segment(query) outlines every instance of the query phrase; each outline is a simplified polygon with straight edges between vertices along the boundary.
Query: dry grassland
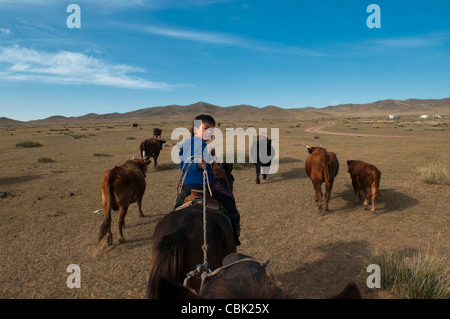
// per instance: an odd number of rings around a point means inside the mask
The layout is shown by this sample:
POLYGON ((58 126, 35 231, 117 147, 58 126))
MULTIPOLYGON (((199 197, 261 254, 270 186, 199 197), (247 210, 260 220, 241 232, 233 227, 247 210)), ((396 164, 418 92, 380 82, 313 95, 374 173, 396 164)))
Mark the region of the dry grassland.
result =
MULTIPOLYGON (((413 118, 390 121, 378 118, 368 120, 335 118, 313 120, 300 118, 294 120, 223 122, 222 127, 280 127, 280 164, 278 173, 256 186, 254 167, 234 170, 236 199, 241 216, 242 230, 240 251, 262 260, 268 259, 280 285, 299 298, 324 298, 338 292, 350 281, 356 281, 365 298, 394 298, 389 293, 366 289, 366 259, 377 249, 415 249, 438 245, 435 254, 448 259, 450 240, 449 186, 424 184, 415 169, 430 162, 450 164, 450 134, 448 119, 420 121, 413 118), (307 154, 305 145, 322 145, 336 153, 340 162, 340 169, 333 188, 329 212, 320 218, 315 205, 312 184, 305 174, 304 165, 307 154), (379 202, 376 215, 363 210, 362 202, 356 206, 346 163, 350 159, 359 159, 376 165, 382 173, 379 202), (322 127, 327 133, 304 130, 313 127, 322 127), (374 135, 387 135, 400 137, 383 137, 374 135), (342 133, 334 136, 328 132, 342 133)), ((0 127, 0 248, 0 298, 144 298, 151 260, 152 233, 156 224, 174 205, 179 169, 155 170, 152 163, 147 178, 147 188, 143 202, 144 218, 139 218, 135 203, 129 208, 124 233, 127 242, 119 245, 117 241, 117 223, 113 222, 114 247, 108 250, 103 242, 97 246, 96 239, 103 216, 93 213, 102 206, 100 184, 103 172, 133 156, 139 157, 139 142, 151 136, 153 127, 163 127, 163 137, 168 140, 158 160, 161 165, 170 163, 170 150, 177 141, 170 141, 171 130, 185 123, 144 123, 137 129, 132 129, 130 123, 112 123, 63 124, 29 127, 0 127), (66 285, 68 264, 78 264, 81 268, 81 289, 69 289, 66 285), (40 142, 42 147, 22 148, 15 145, 24 141, 40 142), (38 163, 39 158, 50 158, 54 162, 38 163)), ((112 214, 115 222, 118 213, 112 214)))

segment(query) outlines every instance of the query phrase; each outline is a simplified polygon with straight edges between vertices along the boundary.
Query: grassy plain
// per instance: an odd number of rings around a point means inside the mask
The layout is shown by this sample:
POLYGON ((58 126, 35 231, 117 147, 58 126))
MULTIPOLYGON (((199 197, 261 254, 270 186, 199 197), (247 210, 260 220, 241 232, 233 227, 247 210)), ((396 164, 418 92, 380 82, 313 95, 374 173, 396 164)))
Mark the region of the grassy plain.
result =
MULTIPOLYGON (((242 223, 241 244, 238 251, 262 260, 271 259, 270 264, 281 287, 299 298, 325 298, 340 291, 348 281, 356 281, 365 298, 396 298, 388 292, 366 288, 366 261, 375 250, 414 250, 437 246, 436 255, 449 261, 450 239, 449 186, 427 184, 421 180, 416 168, 433 163, 443 163, 448 168, 450 164, 450 121, 447 116, 440 119, 418 120, 414 117, 391 120, 379 117, 361 118, 336 117, 283 119, 255 121, 246 120, 222 121, 221 129, 228 127, 279 128, 280 164, 278 172, 259 185, 255 185, 255 172, 252 166, 235 170, 235 195, 242 223), (340 162, 340 169, 333 188, 329 212, 320 218, 315 205, 312 184, 305 174, 304 165, 307 155, 306 145, 321 145, 336 153, 340 162), (363 210, 362 204, 353 204, 354 195, 346 165, 348 159, 357 159, 372 163, 382 171, 379 203, 375 215, 363 210)), ((152 234, 156 223, 173 208, 180 172, 171 163, 170 151, 177 141, 170 141, 170 133, 175 127, 187 126, 188 122, 143 121, 139 128, 131 128, 131 122, 91 122, 67 124, 5 125, 0 128, 0 294, 0 298, 144 298, 151 260, 152 234), (104 216, 93 213, 101 207, 100 181, 105 171, 133 156, 139 157, 139 142, 152 136, 152 127, 163 127, 163 137, 168 140, 157 162, 169 169, 155 170, 152 163, 147 178, 147 188, 143 202, 144 218, 140 218, 135 203, 129 208, 124 233, 127 242, 119 245, 117 239, 117 212, 113 213, 113 233, 116 239, 112 250, 105 249, 105 242, 97 245, 96 238, 104 216), (81 289, 69 289, 66 284, 67 268, 72 263, 81 267, 81 289), (23 148, 15 145, 25 141, 41 142, 41 147, 23 148), (39 162, 42 157, 52 160, 39 162)))

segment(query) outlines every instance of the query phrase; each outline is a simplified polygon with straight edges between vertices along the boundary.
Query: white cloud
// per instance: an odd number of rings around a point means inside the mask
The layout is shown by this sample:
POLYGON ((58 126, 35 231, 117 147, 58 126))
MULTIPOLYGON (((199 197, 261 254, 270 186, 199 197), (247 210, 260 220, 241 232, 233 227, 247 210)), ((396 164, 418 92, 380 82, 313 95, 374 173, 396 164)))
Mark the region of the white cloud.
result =
POLYGON ((126 27, 132 28, 139 31, 152 34, 178 39, 197 42, 223 45, 239 47, 268 53, 283 54, 307 56, 323 56, 324 54, 313 50, 303 49, 298 47, 277 43, 271 43, 264 41, 257 40, 240 37, 223 33, 198 30, 190 30, 178 28, 174 28, 160 27, 148 25, 144 26, 135 26, 127 25, 126 27))
POLYGON ((0 47, 0 79, 10 80, 31 81, 41 81, 54 84, 87 84, 127 88, 150 89, 169 89, 175 86, 160 82, 149 81, 143 78, 133 75, 136 73, 143 73, 145 70, 127 65, 113 64, 103 61, 101 59, 81 53, 65 51, 59 51, 55 53, 43 52, 14 45, 10 47, 0 47))
POLYGON ((370 42, 374 44, 380 46, 394 48, 415 48, 426 47, 439 46, 445 44, 449 39, 449 35, 445 33, 440 33, 438 34, 433 34, 425 36, 405 37, 392 38, 376 40, 370 42))
POLYGON ((186 30, 170 28, 159 27, 153 26, 145 26, 137 28, 148 33, 169 37, 180 39, 189 40, 200 42, 221 44, 232 45, 242 45, 244 44, 242 40, 236 37, 235 37, 221 33, 198 31, 186 30))
POLYGON ((6 28, 0 28, 0 35, 9 35, 11 32, 11 30, 6 28))
MULTIPOLYGON (((143 6, 154 9, 181 8, 186 8, 207 6, 219 3, 229 2, 233 0, 95 0, 97 1, 89 0, 78 0, 74 2, 67 2, 67 5, 74 3, 81 5, 85 4, 101 6, 106 6, 110 9, 112 7, 118 8, 125 7, 143 6)), ((10 6, 12 5, 17 6, 21 5, 34 6, 39 6, 60 5, 61 1, 62 0, 0 0, 0 6, 5 5, 10 6)))

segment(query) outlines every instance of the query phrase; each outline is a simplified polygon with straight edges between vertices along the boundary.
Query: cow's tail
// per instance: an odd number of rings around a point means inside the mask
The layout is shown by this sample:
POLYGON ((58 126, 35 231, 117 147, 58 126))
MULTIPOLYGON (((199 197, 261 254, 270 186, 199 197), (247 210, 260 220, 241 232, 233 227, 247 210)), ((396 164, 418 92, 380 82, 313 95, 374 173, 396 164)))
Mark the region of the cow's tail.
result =
POLYGON ((324 169, 324 179, 327 190, 330 183, 330 179, 329 164, 329 155, 325 152, 323 167, 324 169))
POLYGON ((160 295, 159 292, 159 284, 161 277, 171 282, 182 283, 186 274, 183 273, 183 272, 185 241, 185 237, 182 233, 178 232, 163 237, 157 246, 156 251, 153 255, 154 259, 152 263, 150 274, 147 287, 147 298, 152 299, 158 299, 160 295))
POLYGON ((372 196, 375 198, 382 197, 379 191, 380 180, 381 176, 381 172, 376 168, 372 170, 373 177, 372 192, 372 196))
POLYGON ((98 244, 105 237, 110 228, 111 222, 111 211, 115 204, 114 199, 115 199, 114 190, 114 185, 115 173, 116 167, 108 172, 106 178, 108 183, 102 183, 102 200, 104 216, 104 220, 101 226, 97 242, 98 244))

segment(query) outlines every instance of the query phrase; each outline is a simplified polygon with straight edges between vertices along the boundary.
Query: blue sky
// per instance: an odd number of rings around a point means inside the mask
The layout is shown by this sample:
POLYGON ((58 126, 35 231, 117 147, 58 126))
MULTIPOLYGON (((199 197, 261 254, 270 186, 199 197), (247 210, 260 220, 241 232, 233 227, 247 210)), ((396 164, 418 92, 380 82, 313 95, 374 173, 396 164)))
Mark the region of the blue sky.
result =
POLYGON ((69 0, 0 0, 0 115, 23 121, 45 118, 53 115, 78 116, 92 112, 101 114, 116 112, 122 113, 148 107, 175 104, 186 105, 201 101, 223 106, 247 104, 259 107, 274 105, 285 108, 318 107, 348 103, 365 103, 386 99, 429 98, 450 97, 450 2, 446 0, 415 1, 373 0, 282 0, 278 1, 196 0, 69 0), (373 2, 381 8, 381 28, 368 29, 366 21, 370 14, 365 10, 373 2), (81 12, 81 28, 68 28, 66 22, 70 14, 66 10, 71 3, 79 5, 81 12))

